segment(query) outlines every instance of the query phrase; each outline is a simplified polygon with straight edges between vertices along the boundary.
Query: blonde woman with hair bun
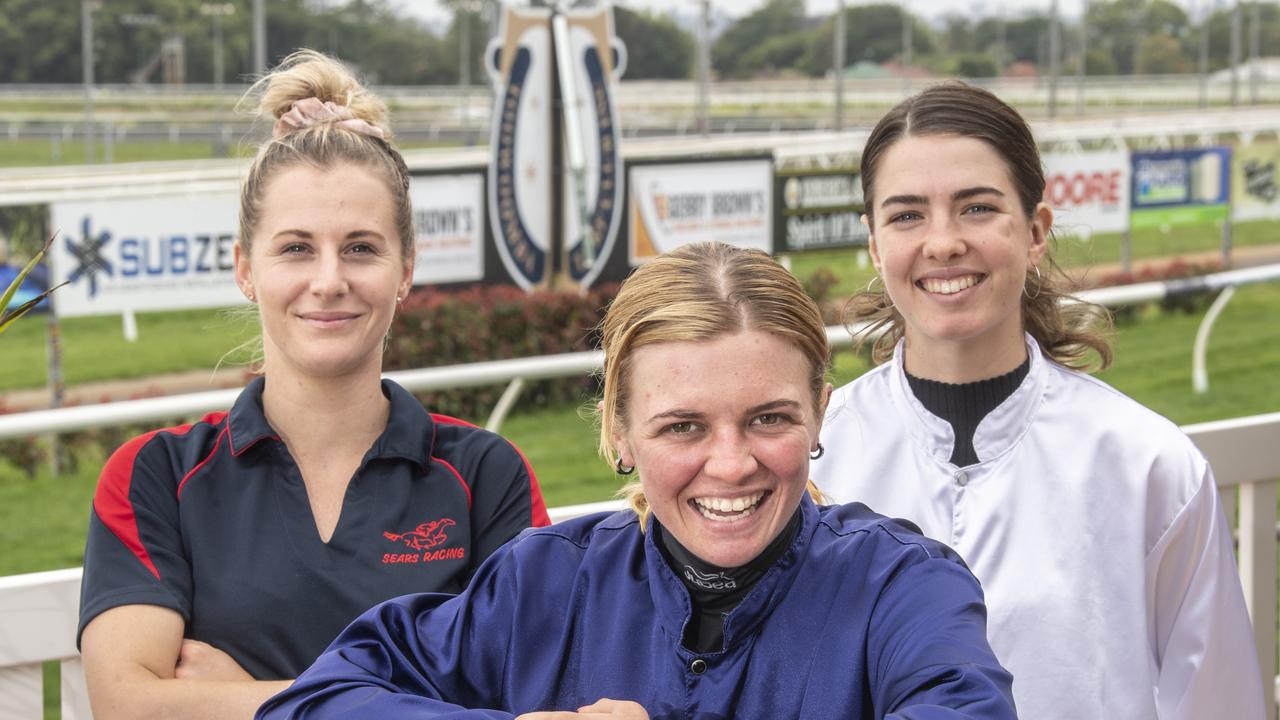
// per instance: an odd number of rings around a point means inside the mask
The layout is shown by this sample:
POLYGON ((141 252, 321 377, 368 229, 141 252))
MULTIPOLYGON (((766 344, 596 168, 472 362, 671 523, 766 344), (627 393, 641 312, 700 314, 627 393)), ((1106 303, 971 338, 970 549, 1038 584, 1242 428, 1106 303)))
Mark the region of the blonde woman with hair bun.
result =
POLYGON ((533 472, 517 449, 500 437, 455 419, 427 412, 409 392, 381 377, 384 338, 413 281, 414 242, 408 168, 391 141, 386 108, 337 60, 305 50, 291 56, 250 91, 272 131, 252 162, 241 191, 240 230, 234 256, 236 281, 261 318, 261 371, 228 412, 213 412, 194 423, 150 432, 125 443, 105 464, 93 503, 85 555, 79 640, 95 718, 246 718, 312 662, 348 622, 379 601, 412 592, 460 593, 483 559, 524 528, 549 522, 533 472))

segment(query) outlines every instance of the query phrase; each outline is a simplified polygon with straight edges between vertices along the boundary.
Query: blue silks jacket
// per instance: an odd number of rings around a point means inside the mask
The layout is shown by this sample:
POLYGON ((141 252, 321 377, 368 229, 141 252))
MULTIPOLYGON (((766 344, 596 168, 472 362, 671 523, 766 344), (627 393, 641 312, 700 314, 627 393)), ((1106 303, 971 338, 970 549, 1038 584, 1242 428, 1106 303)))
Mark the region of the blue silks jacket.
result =
POLYGON ((682 630, 692 611, 688 593, 631 511, 591 516, 528 531, 499 550, 481 567, 468 589, 456 599, 437 594, 408 595, 379 605, 358 618, 291 687, 262 705, 258 719, 395 718, 505 719, 534 710, 574 710, 604 697, 636 701, 657 719, 798 718, 1015 719, 1010 676, 997 662, 985 638, 985 608, 978 583, 953 551, 857 504, 819 508, 806 497, 802 501, 802 525, 790 547, 725 620, 723 651, 696 655, 681 646, 682 630))

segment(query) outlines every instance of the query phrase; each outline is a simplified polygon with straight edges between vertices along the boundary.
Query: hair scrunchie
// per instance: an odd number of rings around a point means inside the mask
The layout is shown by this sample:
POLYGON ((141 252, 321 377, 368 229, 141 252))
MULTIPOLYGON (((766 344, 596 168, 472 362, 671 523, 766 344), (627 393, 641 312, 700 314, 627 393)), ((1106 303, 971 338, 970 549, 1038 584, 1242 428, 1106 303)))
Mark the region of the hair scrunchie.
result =
POLYGON ((275 122, 272 133, 273 139, 279 139, 297 130, 328 123, 365 135, 385 140, 385 135, 382 129, 362 119, 357 118, 349 108, 328 101, 322 102, 313 96, 294 102, 289 111, 280 116, 275 122))

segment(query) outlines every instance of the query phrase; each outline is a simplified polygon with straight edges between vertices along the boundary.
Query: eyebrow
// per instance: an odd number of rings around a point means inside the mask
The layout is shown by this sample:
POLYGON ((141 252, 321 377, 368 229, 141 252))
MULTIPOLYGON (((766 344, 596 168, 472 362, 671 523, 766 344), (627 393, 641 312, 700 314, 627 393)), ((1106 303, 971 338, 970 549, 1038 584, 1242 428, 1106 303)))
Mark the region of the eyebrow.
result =
MULTIPOLYGON (((745 415, 752 415, 773 410, 784 409, 799 410, 802 404, 794 400, 786 399, 777 399, 753 406, 746 410, 745 415)), ((688 409, 676 408, 653 415, 649 418, 648 422, 673 419, 678 420, 700 419, 704 413, 688 409)))
MULTIPOLYGON (((955 191, 951 196, 951 201, 959 201, 982 195, 992 194, 1003 198, 1005 194, 996 188, 985 186, 976 186, 955 191)), ((892 204, 911 205, 927 204, 927 198, 920 195, 896 195, 885 198, 879 205, 883 208, 892 204)))
MULTIPOLYGON (((273 239, 285 236, 291 236, 309 240, 314 238, 313 233, 305 230, 293 228, 289 228, 278 232, 273 235, 273 239)), ((367 229, 360 229, 349 232, 343 239, 355 239, 372 237, 385 239, 383 235, 375 230, 367 229)))

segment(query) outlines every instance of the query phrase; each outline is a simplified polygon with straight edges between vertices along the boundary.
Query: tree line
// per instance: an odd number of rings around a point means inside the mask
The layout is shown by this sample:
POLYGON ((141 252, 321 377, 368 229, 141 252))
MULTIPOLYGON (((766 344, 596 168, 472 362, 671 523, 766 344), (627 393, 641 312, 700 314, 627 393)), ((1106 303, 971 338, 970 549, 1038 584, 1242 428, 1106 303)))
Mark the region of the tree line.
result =
MULTIPOLYGON (((474 3, 456 2, 453 20, 442 33, 397 13, 390 0, 349 0, 343 3, 319 3, 314 0, 271 0, 266 3, 268 46, 273 61, 302 46, 329 52, 356 65, 376 83, 399 85, 456 84, 465 74, 475 85, 487 82, 481 59, 491 31, 474 3)), ((1047 69, 1051 18, 1034 13, 1006 19, 952 15, 933 26, 894 3, 849 6, 845 11, 846 64, 903 62, 903 27, 911 32, 913 64, 940 75, 991 77, 1020 61, 1047 69)), ((200 10, 207 0, 114 0, 95 2, 95 82, 124 83, 139 79, 139 70, 155 69, 155 58, 166 38, 181 37, 186 82, 214 83, 214 19, 200 10)), ((1198 70, 1200 28, 1181 6, 1167 0, 1092 0, 1089 13, 1086 70, 1089 75, 1192 73, 1198 70)), ((835 19, 832 15, 810 16, 804 0, 770 0, 720 33, 711 47, 712 71, 719 78, 820 77, 832 71, 835 19)), ((81 82, 81 0, 0 0, 0 83, 72 83, 81 82)), ((694 77, 697 41, 693 33, 666 15, 629 8, 624 0, 614 6, 615 28, 628 50, 627 79, 694 77)), ((225 82, 239 82, 253 75, 250 0, 222 1, 236 10, 222 19, 225 82)), ((1221 8, 1208 17, 1210 71, 1228 67, 1231 9, 1221 8)), ((1261 55, 1280 54, 1280 6, 1259 4, 1261 55)), ((1078 63, 1082 26, 1078 21, 1061 24, 1061 68, 1071 74, 1078 63)), ((1253 2, 1245 2, 1245 54, 1253 2)), ((153 72, 142 81, 159 82, 159 73, 153 72)))
MULTIPOLYGON (((847 7, 845 11, 845 67, 861 63, 903 62, 904 23, 911 33, 912 63, 936 74, 975 77, 1000 76, 1012 63, 1028 63, 1047 73, 1052 19, 1045 13, 1029 13, 1006 19, 952 14, 933 27, 894 2, 847 7)), ((1059 21, 1062 72, 1073 73, 1080 56, 1082 30, 1088 29, 1086 73, 1092 75, 1195 73, 1198 69, 1200 29, 1181 6, 1167 0, 1092 0, 1086 23, 1059 21)), ((713 67, 722 78, 800 75, 814 77, 828 74, 833 68, 835 16, 808 17, 804 0, 768 0, 760 9, 740 19, 718 38, 712 49, 713 67)), ((1242 41, 1242 58, 1247 54, 1249 21, 1257 3, 1261 55, 1280 55, 1280 6, 1255 2, 1242 2, 1245 25, 1242 41)), ((1222 7, 1209 15, 1208 70, 1213 71, 1229 66, 1231 9, 1222 7)))

